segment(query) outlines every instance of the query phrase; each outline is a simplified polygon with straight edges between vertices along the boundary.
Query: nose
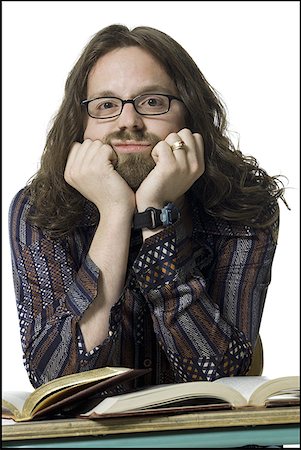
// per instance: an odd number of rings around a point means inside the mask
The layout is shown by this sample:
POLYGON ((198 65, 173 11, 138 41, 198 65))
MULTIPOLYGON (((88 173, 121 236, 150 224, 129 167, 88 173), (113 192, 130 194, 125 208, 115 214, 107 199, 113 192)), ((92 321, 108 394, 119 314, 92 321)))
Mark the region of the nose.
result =
POLYGON ((121 113, 118 117, 118 127, 121 129, 141 129, 144 127, 143 118, 135 109, 133 104, 129 103, 125 103, 123 107, 123 109, 121 113))

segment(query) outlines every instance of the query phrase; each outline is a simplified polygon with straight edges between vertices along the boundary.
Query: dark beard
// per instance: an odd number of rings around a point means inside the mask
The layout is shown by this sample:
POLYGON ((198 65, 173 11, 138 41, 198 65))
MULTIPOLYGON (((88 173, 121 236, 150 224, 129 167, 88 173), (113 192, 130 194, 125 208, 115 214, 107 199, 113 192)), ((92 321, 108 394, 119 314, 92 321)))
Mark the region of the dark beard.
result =
POLYGON ((156 165, 151 155, 147 155, 143 153, 131 153, 127 154, 118 154, 118 161, 115 167, 116 170, 128 184, 135 193, 140 185, 150 172, 156 165))
MULTIPOLYGON (((140 185, 150 172, 156 165, 151 155, 144 153, 128 153, 126 154, 118 154, 118 161, 115 166, 116 171, 120 174, 132 189, 135 193, 140 185)), ((143 130, 130 131, 124 130, 120 130, 110 134, 104 138, 104 143, 111 145, 112 139, 124 140, 146 141, 149 142, 152 148, 160 141, 160 138, 156 135, 152 133, 148 133, 143 130)))

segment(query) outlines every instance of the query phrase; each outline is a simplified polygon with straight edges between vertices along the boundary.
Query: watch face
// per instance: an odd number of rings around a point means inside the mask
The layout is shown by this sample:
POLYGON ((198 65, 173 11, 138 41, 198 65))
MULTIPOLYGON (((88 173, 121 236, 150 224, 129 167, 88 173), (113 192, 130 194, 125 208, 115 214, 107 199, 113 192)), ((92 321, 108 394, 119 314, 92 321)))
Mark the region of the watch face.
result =
POLYGON ((162 210, 160 217, 162 221, 163 226, 168 226, 176 222, 180 216, 180 214, 178 210, 174 204, 170 203, 168 203, 162 210))
POLYGON ((169 215, 167 209, 166 210, 165 208, 161 210, 160 219, 162 223, 163 226, 167 226, 169 218, 169 215))

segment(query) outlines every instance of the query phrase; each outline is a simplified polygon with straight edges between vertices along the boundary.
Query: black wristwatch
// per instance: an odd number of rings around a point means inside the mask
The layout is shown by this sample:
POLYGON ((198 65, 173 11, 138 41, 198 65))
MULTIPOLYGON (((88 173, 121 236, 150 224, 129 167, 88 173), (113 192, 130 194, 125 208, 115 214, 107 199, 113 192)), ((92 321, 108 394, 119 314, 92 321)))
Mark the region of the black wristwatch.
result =
POLYGON ((166 227, 175 223, 180 217, 180 212, 176 206, 172 203, 169 203, 161 209, 157 209, 152 207, 147 208, 144 212, 140 213, 136 213, 134 216, 132 229, 136 229, 143 229, 142 228, 155 229, 159 227, 166 227))

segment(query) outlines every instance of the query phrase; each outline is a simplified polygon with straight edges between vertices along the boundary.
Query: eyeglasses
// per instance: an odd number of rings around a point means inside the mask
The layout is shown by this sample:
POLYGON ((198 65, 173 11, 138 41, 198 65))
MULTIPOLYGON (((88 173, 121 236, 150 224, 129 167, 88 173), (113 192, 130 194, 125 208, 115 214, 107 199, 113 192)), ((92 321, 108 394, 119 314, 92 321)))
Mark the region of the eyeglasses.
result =
POLYGON ((115 97, 100 97, 89 100, 83 100, 80 104, 86 106, 88 115, 93 118, 100 119, 105 119, 119 116, 122 112, 123 108, 126 103, 131 103, 137 112, 141 115, 153 116, 167 113, 170 109, 171 101, 175 100, 183 102, 181 99, 175 96, 166 94, 145 94, 137 96, 133 99, 122 100, 122 99, 115 97))

